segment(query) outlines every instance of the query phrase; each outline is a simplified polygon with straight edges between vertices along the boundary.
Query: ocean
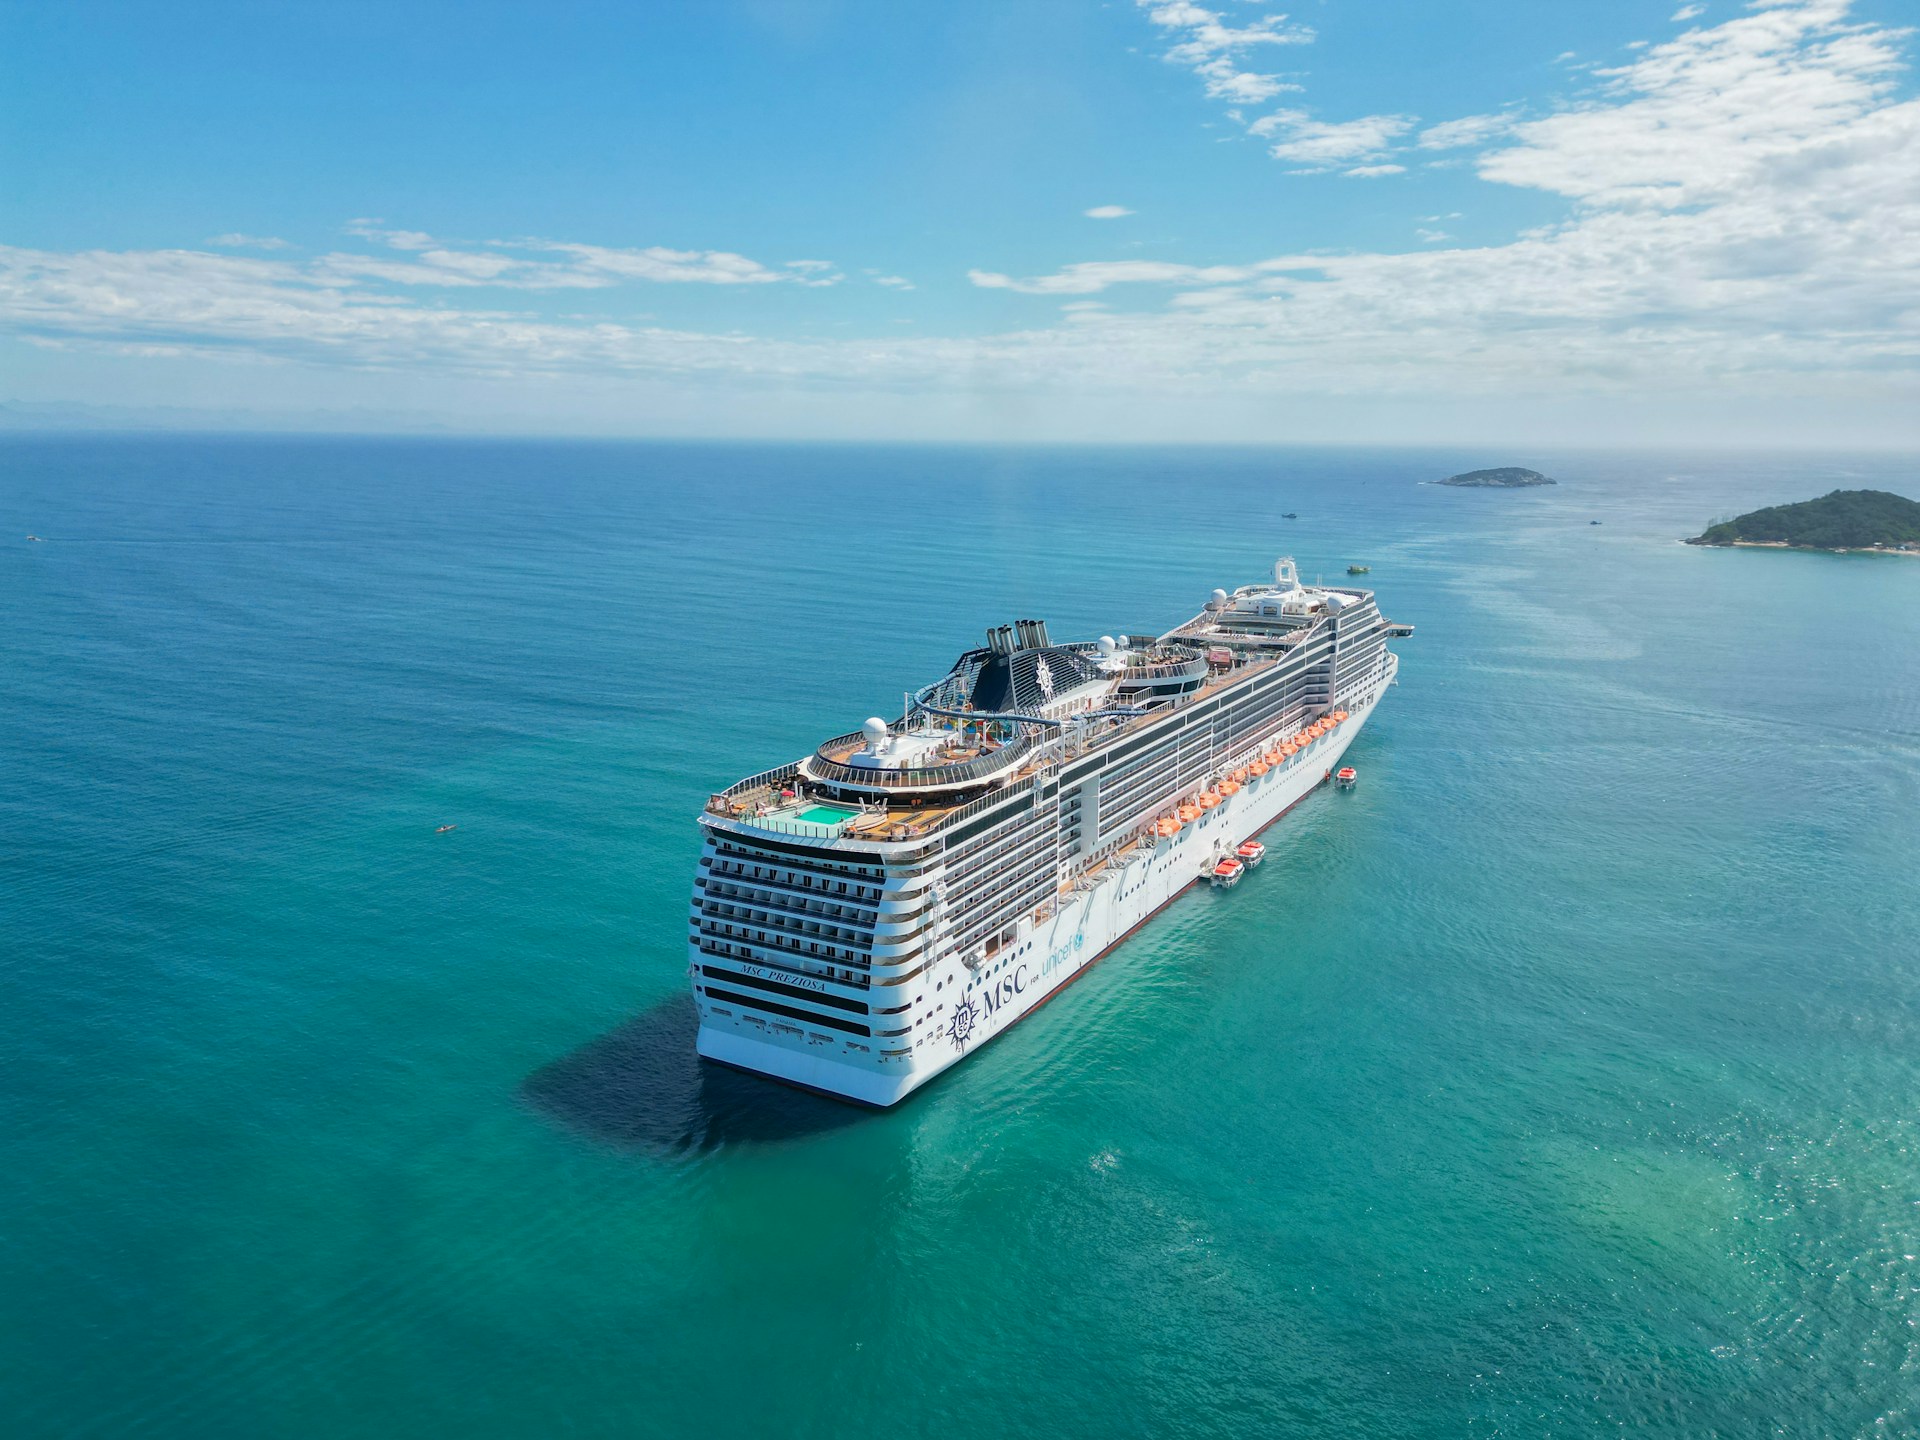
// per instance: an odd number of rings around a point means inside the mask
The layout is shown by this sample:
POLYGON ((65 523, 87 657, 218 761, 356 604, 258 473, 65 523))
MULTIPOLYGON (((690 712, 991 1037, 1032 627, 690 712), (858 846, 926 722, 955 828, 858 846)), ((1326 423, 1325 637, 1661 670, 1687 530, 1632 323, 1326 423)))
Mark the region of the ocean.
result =
POLYGON ((15 435, 0 441, 0 1405, 11 1437, 736 1436, 1916 1435, 1920 1419, 1920 560, 1683 547, 1714 518, 1857 485, 1920 494, 1915 457, 1802 454, 713 445, 15 435), (1319 790, 1269 834, 1268 862, 1231 892, 1191 892, 1034 1017, 892 1111, 868 1114, 694 1062, 685 917, 705 795, 896 707, 996 622, 1040 615, 1058 637, 1167 628, 1284 553, 1329 582, 1360 562, 1404 639, 1400 680, 1354 747, 1355 791, 1319 790), (1418 482, 1506 462, 1556 475, 1553 489, 1462 492, 1418 482))

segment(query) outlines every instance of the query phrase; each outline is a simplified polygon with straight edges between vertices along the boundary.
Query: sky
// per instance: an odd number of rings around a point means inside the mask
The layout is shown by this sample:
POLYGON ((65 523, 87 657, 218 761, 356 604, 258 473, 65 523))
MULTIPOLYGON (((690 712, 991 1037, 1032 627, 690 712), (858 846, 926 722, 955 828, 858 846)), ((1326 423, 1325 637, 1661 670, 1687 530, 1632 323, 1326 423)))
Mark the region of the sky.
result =
POLYGON ((1920 445, 1920 120, 1911 1, 1308 0, 1289 11, 1235 0, 691 1, 684 3, 0 3, 0 418, 10 422, 640 436, 1122 442, 1920 445))

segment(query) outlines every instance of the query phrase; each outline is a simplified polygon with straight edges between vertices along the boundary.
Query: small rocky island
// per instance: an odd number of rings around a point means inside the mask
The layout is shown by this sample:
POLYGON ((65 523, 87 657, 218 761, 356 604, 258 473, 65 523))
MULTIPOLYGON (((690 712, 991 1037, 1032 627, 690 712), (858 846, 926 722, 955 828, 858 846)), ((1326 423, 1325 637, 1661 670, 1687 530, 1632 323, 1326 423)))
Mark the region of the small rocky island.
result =
POLYGON ((1557 484, 1554 480, 1536 471, 1519 467, 1499 467, 1465 472, 1434 482, 1440 485, 1479 488, 1516 488, 1557 484))
POLYGON ((1854 550, 1920 552, 1920 503, 1893 493, 1874 490, 1837 490, 1819 499, 1761 509, 1715 524, 1685 543, 1706 546, 1752 546, 1845 552, 1854 550))

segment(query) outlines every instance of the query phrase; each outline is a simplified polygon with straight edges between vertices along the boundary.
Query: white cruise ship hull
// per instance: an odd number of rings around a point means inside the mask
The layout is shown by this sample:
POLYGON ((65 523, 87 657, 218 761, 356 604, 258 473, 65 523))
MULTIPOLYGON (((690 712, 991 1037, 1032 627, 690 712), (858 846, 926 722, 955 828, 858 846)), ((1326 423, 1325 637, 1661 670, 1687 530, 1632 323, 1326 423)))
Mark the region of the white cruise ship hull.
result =
MULTIPOLYGON (((1020 1021, 1094 964, 1188 887, 1208 879, 1217 858, 1266 829, 1333 774, 1394 676, 1398 662, 1388 653, 1378 674, 1341 702, 1350 712, 1346 722, 1286 762, 1249 782, 1173 836, 1135 845, 1048 908, 1044 919, 1027 914, 1011 942, 970 970, 957 953, 935 953, 928 962, 945 998, 937 1022, 916 1033, 909 1053, 848 1060, 817 1040, 738 1023, 734 1016, 715 1017, 704 1005, 697 1044, 700 1056, 840 1098, 880 1107, 894 1104, 1020 1021)), ((1275 872, 1255 871, 1235 894, 1235 903, 1246 903, 1275 872)))

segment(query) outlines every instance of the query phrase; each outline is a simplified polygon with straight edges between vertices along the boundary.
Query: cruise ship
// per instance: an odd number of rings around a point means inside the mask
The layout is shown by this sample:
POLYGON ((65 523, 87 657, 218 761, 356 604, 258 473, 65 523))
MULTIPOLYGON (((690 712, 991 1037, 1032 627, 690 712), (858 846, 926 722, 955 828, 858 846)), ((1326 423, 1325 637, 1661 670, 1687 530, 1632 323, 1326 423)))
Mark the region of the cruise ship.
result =
POLYGON ((690 914, 690 975, 699 1018, 697 1049, 704 1058, 865 1105, 888 1107, 1015 1024, 1194 883, 1234 883, 1265 851, 1254 837, 1330 777, 1397 673, 1387 639, 1412 631, 1383 619, 1371 590, 1303 584, 1291 559, 1279 560, 1270 581, 1212 593, 1199 614, 1168 633, 1055 643, 1040 620, 996 626, 943 677, 913 694, 896 722, 877 717, 799 760, 742 780, 708 800, 690 914))

